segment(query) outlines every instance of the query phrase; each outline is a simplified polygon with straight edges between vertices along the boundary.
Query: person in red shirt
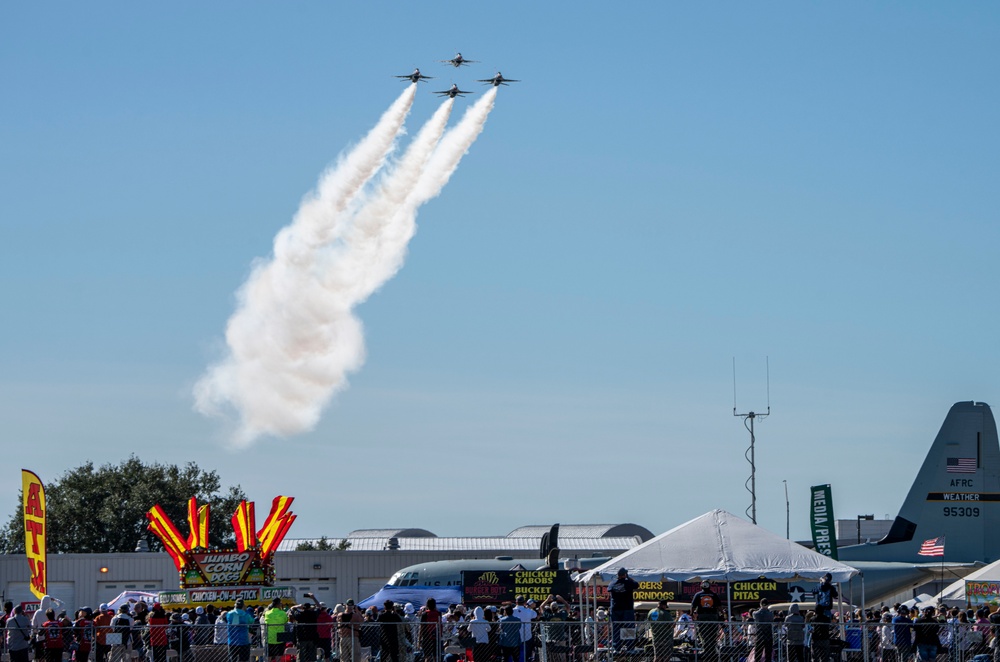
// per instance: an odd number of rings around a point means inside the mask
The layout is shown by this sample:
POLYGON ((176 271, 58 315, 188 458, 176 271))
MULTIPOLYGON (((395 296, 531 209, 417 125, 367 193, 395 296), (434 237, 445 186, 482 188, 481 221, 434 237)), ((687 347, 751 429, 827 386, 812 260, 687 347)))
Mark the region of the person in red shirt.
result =
POLYGON ((89 607, 81 610, 81 616, 74 624, 74 635, 78 646, 75 658, 77 662, 88 662, 94 639, 95 634, 94 629, 94 623, 92 619, 92 611, 89 607))
POLYGON ((428 598, 426 602, 426 608, 420 611, 420 627, 418 633, 418 641, 420 649, 423 653, 423 659, 427 662, 436 662, 438 658, 439 643, 441 632, 441 614, 436 608, 436 602, 434 598, 428 598))
POLYGON ((166 653, 168 645, 168 639, 167 630, 170 621, 160 603, 154 603, 152 610, 147 618, 147 623, 150 633, 149 638, 150 644, 153 654, 153 662, 166 662, 166 653))
POLYGON ((56 619, 56 615, 54 609, 48 609, 45 613, 47 619, 42 625, 42 635, 45 657, 45 662, 61 662, 63 649, 63 628, 61 623, 56 619))

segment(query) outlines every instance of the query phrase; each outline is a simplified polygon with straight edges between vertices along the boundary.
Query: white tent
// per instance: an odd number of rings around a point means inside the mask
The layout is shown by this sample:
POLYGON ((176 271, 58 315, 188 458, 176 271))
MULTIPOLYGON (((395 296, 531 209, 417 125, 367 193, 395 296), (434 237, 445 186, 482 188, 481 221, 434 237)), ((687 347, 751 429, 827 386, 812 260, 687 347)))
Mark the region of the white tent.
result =
POLYGON ((964 577, 957 580, 945 588, 932 599, 937 602, 942 602, 950 606, 962 606, 967 604, 966 587, 965 580, 984 581, 1000 581, 1000 559, 975 571, 964 577))
POLYGON ((859 571, 779 536, 718 508, 685 523, 650 540, 579 576, 576 581, 587 582, 597 575, 605 579, 614 579, 619 568, 627 568, 630 576, 639 581, 744 581, 763 577, 776 580, 819 579, 826 573, 830 573, 834 582, 844 582, 859 571))

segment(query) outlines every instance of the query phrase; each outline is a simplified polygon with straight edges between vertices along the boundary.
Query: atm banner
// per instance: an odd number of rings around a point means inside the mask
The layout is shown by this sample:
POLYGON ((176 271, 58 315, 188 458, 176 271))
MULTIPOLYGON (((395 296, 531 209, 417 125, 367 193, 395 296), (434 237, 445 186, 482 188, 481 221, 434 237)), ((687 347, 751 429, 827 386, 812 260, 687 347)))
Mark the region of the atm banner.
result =
POLYGON ((513 602, 518 595, 541 602, 554 593, 568 599, 574 594, 569 570, 539 570, 537 571, 466 571, 462 573, 463 585, 463 603, 484 603, 497 604, 505 602, 513 602))
POLYGON ((30 591, 40 599, 47 594, 46 544, 46 504, 43 484, 36 474, 27 470, 22 470, 22 490, 25 539, 25 549, 30 571, 30 591))

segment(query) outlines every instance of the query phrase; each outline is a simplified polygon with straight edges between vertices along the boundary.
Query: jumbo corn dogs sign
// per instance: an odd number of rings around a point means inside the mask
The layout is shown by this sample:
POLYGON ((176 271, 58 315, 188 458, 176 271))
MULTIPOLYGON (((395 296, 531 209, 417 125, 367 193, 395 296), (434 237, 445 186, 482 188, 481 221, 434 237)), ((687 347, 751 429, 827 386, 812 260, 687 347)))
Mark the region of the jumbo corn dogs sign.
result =
POLYGON ((172 559, 179 573, 181 591, 164 592, 162 603, 195 605, 210 602, 217 592, 228 593, 228 589, 249 591, 255 595, 262 596, 280 589, 263 591, 263 587, 272 587, 274 579, 273 557, 275 551, 296 518, 289 509, 294 497, 279 496, 273 500, 271 510, 261 529, 256 529, 254 503, 242 501, 231 519, 236 539, 236 549, 217 549, 208 544, 209 505, 199 507, 194 496, 188 502, 188 521, 189 535, 185 538, 158 504, 147 513, 148 529, 157 536, 172 559))

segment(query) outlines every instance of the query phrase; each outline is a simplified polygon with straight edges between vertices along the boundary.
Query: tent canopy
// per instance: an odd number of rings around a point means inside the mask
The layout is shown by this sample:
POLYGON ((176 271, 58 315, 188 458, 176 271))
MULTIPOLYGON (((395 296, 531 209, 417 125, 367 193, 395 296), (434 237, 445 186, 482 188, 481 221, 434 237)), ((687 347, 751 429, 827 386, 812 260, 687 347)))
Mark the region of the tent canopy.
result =
POLYGON ((614 579, 619 568, 625 567, 634 579, 641 581, 741 581, 759 578, 796 580, 817 579, 830 572, 834 582, 842 582, 857 574, 857 570, 774 534, 719 508, 678 526, 579 576, 577 581, 585 582, 598 575, 605 579, 614 579))
POLYGON ((955 581, 940 592, 932 599, 950 606, 958 606, 967 604, 966 585, 966 580, 987 581, 1000 581, 1000 559, 967 575, 955 581))

